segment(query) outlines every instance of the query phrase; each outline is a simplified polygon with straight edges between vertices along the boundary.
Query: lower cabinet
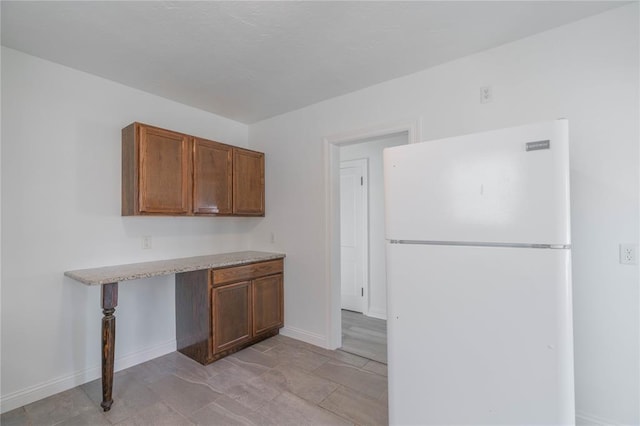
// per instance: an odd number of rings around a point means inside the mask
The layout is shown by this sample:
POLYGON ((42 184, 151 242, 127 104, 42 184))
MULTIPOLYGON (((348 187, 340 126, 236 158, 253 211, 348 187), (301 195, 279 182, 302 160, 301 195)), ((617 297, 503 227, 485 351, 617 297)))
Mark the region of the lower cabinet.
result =
POLYGON ((283 306, 283 259, 278 259, 234 267, 181 273, 176 274, 176 332, 178 351, 201 363, 206 364, 266 338, 277 334, 284 323, 283 306))

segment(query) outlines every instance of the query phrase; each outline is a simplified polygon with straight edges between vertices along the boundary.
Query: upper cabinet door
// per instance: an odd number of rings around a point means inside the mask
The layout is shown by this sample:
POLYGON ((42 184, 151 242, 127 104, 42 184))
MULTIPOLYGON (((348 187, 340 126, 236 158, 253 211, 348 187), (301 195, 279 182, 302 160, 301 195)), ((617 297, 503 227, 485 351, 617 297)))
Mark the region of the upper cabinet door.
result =
POLYGON ((190 207, 190 191, 191 183, 189 138, 185 135, 161 129, 139 125, 139 209, 141 213, 176 214, 188 214, 190 207))
POLYGON ((233 148, 233 214, 246 215, 264 216, 264 154, 259 152, 236 148, 233 148))
POLYGON ((232 214, 232 147, 216 142, 195 138, 193 154, 193 213, 198 214, 232 214))

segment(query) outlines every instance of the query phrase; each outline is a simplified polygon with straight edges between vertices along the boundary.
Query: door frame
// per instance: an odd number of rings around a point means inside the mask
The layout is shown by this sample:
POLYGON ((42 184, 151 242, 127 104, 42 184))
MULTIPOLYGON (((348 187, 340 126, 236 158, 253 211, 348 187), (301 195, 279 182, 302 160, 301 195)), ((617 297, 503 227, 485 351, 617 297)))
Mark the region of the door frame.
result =
POLYGON ((325 274, 327 278, 326 291, 326 338, 325 347, 329 349, 336 349, 342 346, 341 301, 340 258, 340 207, 339 203, 340 189, 339 182, 340 146, 351 144, 377 138, 395 135, 401 133, 407 133, 408 144, 419 142, 421 137, 421 118, 397 122, 384 124, 333 135, 323 138, 324 151, 325 215, 325 274))
MULTIPOLYGON (((361 255, 362 257, 362 272, 362 285, 363 291, 361 303, 361 312, 366 316, 369 311, 369 225, 368 183, 369 163, 367 158, 349 160, 341 160, 339 166, 341 169, 343 163, 358 163, 362 171, 362 191, 361 195, 362 213, 361 222, 358 224, 361 228, 363 244, 361 255)), ((341 183, 338 188, 341 190, 341 183)), ((341 284, 341 293, 342 291, 342 282, 341 284)))

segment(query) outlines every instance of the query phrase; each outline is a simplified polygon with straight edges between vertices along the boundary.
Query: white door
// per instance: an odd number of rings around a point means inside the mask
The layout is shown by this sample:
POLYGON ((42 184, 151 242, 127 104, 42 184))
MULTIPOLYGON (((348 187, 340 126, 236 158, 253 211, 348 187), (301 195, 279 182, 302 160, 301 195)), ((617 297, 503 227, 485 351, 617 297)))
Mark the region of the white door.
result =
POLYGON ((341 162, 340 173, 341 251, 341 308, 359 312, 366 313, 366 306, 364 302, 367 291, 366 287, 368 266, 367 221, 367 159, 362 159, 341 162))

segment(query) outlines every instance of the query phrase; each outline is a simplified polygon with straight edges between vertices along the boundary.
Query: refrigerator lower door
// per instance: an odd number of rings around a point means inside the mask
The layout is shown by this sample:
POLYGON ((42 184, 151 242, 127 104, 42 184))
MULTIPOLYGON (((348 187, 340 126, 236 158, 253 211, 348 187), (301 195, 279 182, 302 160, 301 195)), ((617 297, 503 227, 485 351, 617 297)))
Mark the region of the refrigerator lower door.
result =
POLYGON ((388 278, 388 341, 389 419, 391 425, 499 424, 508 425, 575 424, 574 405, 570 262, 570 250, 550 249, 387 244, 388 278))

